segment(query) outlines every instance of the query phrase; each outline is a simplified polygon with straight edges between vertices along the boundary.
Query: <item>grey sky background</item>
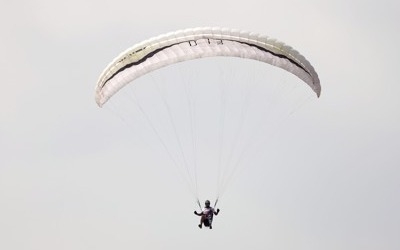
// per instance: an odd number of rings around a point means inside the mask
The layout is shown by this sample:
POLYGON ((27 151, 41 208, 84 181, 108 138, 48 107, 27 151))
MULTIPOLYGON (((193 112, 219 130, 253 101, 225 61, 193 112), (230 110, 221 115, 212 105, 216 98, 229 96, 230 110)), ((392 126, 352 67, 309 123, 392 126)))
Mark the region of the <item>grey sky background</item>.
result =
POLYGON ((398 16, 400 4, 396 1, 248 1, 235 3, 231 1, 185 1, 177 0, 154 2, 126 1, 32 1, 4 2, 0 11, 2 88, 0 104, 0 249, 228 249, 400 249, 400 155, 400 108, 398 67, 400 63, 398 16), (122 51, 141 40, 174 30, 199 26, 221 26, 257 32, 279 39, 299 50, 314 65, 321 79, 322 94, 320 99, 311 101, 287 120, 279 135, 235 177, 220 205, 223 212, 215 219, 215 229, 200 231, 196 226, 199 219, 192 214, 196 206, 165 155, 157 154, 145 140, 136 140, 139 131, 128 132, 124 123, 106 109, 99 109, 94 100, 94 87, 99 75, 107 64, 122 51))

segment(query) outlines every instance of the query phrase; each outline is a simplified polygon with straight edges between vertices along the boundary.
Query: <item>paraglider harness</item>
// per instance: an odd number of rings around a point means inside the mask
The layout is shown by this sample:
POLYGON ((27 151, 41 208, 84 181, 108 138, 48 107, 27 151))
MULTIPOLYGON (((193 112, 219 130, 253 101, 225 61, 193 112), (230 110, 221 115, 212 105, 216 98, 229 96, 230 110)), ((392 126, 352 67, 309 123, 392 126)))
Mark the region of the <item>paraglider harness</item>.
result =
POLYGON ((204 218, 203 222, 205 227, 210 227, 212 225, 213 217, 213 210, 209 210, 209 212, 208 213, 204 213, 204 210, 203 213, 204 218))
MULTIPOLYGON (((203 223, 205 227, 209 227, 213 225, 212 224, 214 212, 215 211, 214 208, 212 208, 211 208, 208 213, 206 213, 203 211, 202 210, 202 215, 204 219, 203 218, 203 223)), ((217 198, 214 204, 214 207, 217 205, 218 201, 218 199, 217 198)), ((200 209, 202 209, 200 204, 199 200, 197 200, 198 206, 199 204, 200 209)))

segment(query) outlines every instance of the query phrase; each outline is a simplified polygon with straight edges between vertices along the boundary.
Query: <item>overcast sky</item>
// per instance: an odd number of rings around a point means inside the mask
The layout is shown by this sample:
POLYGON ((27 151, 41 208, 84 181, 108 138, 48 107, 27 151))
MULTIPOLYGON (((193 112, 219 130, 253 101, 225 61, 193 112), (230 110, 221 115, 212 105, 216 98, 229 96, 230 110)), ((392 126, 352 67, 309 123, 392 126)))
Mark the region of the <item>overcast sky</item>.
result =
MULTIPOLYGON (((400 78, 398 74, 400 52, 399 19, 400 2, 387 0, 379 1, 251 0, 240 2, 222 0, 184 1, 180 0, 160 1, 33 1, 3 1, 0 13, 0 67, 2 72, 0 110, 0 249, 12 250, 97 249, 305 249, 400 249, 400 111, 400 78), (322 93, 320 99, 312 98, 291 116, 264 148, 258 149, 237 172, 219 205, 221 213, 215 220, 213 230, 197 229, 198 218, 193 215, 196 204, 167 155, 150 131, 142 133, 140 124, 132 129, 110 108, 99 109, 94 100, 94 88, 99 75, 107 64, 122 51, 140 41, 167 32, 199 26, 220 26, 256 32, 276 38, 296 48, 313 64, 321 79, 322 93)), ((155 79, 143 78, 142 82, 151 82, 155 79)))

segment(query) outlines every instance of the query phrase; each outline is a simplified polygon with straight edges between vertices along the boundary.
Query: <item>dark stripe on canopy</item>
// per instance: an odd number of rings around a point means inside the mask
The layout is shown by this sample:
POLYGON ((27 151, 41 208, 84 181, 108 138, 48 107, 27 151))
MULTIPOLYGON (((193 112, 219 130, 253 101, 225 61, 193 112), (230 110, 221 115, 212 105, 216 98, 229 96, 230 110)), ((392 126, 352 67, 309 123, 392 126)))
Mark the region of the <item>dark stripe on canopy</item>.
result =
MULTIPOLYGON (((199 39, 195 40, 191 39, 189 40, 184 41, 177 43, 176 43, 159 48, 151 52, 140 59, 138 61, 132 62, 124 66, 111 75, 108 79, 104 81, 101 87, 102 89, 106 84, 106 83, 116 76, 118 74, 125 70, 130 68, 133 66, 138 65, 144 62, 148 59, 152 57, 161 51, 162 51, 173 46, 194 41, 201 40, 199 39)), ((248 45, 248 46, 255 47, 260 50, 271 54, 277 57, 289 60, 289 61, 305 71, 306 73, 312 77, 309 71, 304 68, 303 66, 292 59, 280 54, 275 53, 267 49, 255 44, 240 41, 228 39, 223 39, 207 38, 205 37, 200 39, 208 39, 224 41, 230 41, 248 45)))

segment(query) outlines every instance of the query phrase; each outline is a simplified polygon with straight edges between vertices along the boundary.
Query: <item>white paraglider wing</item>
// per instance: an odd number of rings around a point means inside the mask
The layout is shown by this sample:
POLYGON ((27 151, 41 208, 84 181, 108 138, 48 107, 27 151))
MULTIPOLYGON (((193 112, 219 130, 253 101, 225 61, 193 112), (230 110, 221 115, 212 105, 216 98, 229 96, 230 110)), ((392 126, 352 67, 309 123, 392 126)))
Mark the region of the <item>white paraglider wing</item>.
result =
POLYGON ((117 92, 135 79, 147 73, 168 65, 183 61, 200 58, 217 56, 238 57, 256 60, 276 66, 294 74, 310 86, 315 93, 320 96, 321 88, 318 76, 313 67, 299 52, 281 42, 271 38, 257 34, 229 29, 217 28, 196 28, 173 32, 147 40, 133 46, 121 54, 108 65, 99 78, 96 89, 96 102, 100 107, 104 104, 117 92))

